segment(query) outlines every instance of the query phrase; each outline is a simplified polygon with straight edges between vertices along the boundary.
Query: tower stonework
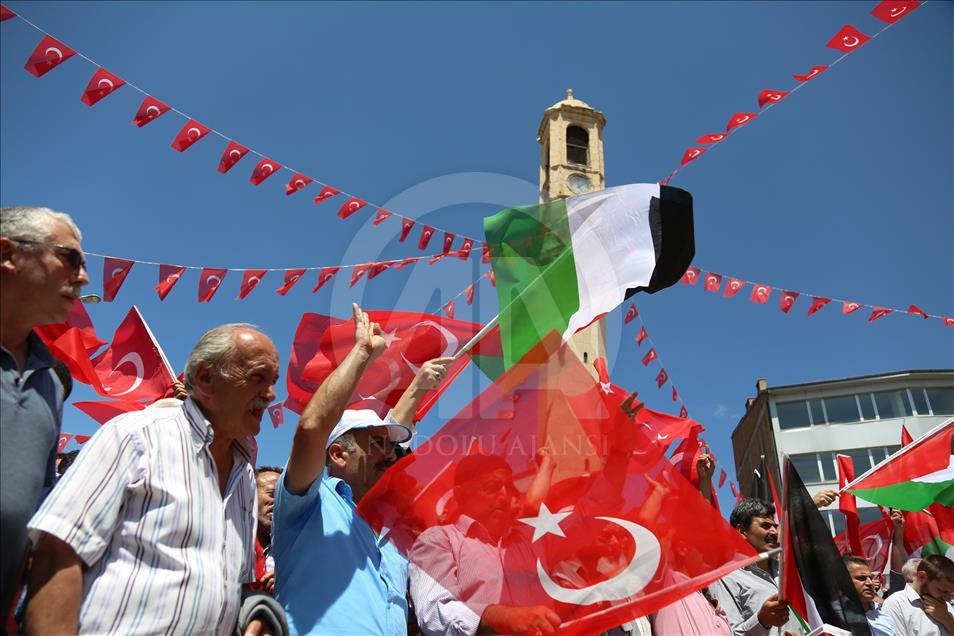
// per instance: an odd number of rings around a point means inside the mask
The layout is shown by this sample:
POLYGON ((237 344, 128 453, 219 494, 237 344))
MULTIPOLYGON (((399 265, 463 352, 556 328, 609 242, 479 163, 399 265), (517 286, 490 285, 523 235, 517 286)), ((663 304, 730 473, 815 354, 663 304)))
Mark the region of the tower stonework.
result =
MULTIPOLYGON (((568 89, 566 98, 545 110, 538 129, 537 140, 541 147, 540 172, 540 203, 547 202, 605 188, 605 172, 603 146, 603 131, 606 121, 604 114, 578 99, 574 98, 572 89, 568 89)), ((592 362, 599 357, 606 357, 605 330, 602 319, 572 336, 569 342, 570 347, 584 363, 586 367, 595 377, 596 372, 592 362)))

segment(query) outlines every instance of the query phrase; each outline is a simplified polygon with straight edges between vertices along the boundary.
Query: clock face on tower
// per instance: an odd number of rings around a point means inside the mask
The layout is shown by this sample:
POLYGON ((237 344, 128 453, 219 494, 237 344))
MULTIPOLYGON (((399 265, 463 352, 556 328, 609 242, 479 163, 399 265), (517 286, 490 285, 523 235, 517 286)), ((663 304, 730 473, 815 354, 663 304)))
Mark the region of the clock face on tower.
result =
POLYGON ((589 179, 585 175, 578 173, 572 173, 567 179, 567 184, 570 190, 571 191, 576 194, 582 194, 590 191, 593 187, 589 179))

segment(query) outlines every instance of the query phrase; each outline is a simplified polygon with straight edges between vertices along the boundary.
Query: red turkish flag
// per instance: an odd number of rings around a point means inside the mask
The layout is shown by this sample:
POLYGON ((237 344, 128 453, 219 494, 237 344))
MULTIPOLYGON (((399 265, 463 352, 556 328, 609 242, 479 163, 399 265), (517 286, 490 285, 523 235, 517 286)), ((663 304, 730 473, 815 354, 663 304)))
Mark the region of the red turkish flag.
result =
POLYGON ((850 24, 846 24, 827 44, 827 48, 831 48, 846 53, 850 53, 868 41, 870 37, 859 31, 850 24))
POLYGON ((884 0, 874 7, 871 13, 876 18, 887 23, 892 24, 907 16, 912 11, 920 6, 921 2, 917 1, 884 0))
POLYGON ((849 492, 843 490, 846 485, 855 479, 855 474, 852 456, 836 454, 838 473, 839 489, 838 508, 845 517, 846 523, 846 534, 852 554, 863 555, 860 534, 860 521, 855 496, 849 492))
POLYGON ((357 265, 353 267, 349 287, 353 287, 360 279, 370 268, 372 264, 367 264, 357 265))
POLYGON ((810 316, 817 312, 831 301, 831 298, 818 297, 812 296, 812 305, 809 309, 807 315, 810 316))
POLYGON ((240 288, 240 292, 236 299, 243 299, 258 285, 262 278, 267 274, 267 270, 255 269, 250 270, 245 270, 240 288))
POLYGON ((147 95, 141 104, 132 123, 138 127, 142 127, 170 110, 169 106, 151 96, 147 95))
POLYGON ((684 154, 681 160, 681 165, 684 166, 696 159, 706 152, 705 148, 692 147, 687 149, 684 154))
POLYGON ((926 319, 929 318, 929 315, 917 306, 912 303, 907 310, 908 313, 916 314, 921 316, 926 319))
POLYGON ((740 493, 736 484, 732 481, 730 481, 730 489, 737 502, 740 502, 743 498, 740 493))
POLYGON ((642 342, 648 337, 648 333, 645 326, 641 326, 640 330, 636 337, 636 342, 638 346, 641 346, 642 342))
POLYGON ((394 269, 400 269, 407 266, 419 261, 424 257, 409 257, 404 259, 395 265, 394 264, 394 269))
POLYGON ((688 416, 688 412, 685 406, 686 405, 683 405, 680 410, 680 414, 679 416, 683 418, 687 418, 688 416))
POLYGON ((83 303, 77 299, 71 307, 64 322, 45 325, 35 327, 34 331, 49 348, 56 340, 71 329, 76 329, 78 336, 79 348, 91 354, 106 343, 97 336, 93 325, 83 303))
POLYGON ((90 106, 96 103, 126 83, 125 81, 103 68, 98 68, 91 78, 81 98, 82 102, 90 106))
POLYGON ((425 225, 422 231, 418 244, 418 248, 422 250, 426 248, 430 241, 434 231, 433 227, 425 225))
POLYGON ((954 318, 950 317, 945 317, 942 319, 946 327, 947 326, 954 326, 954 318))
POLYGON ((716 293, 720 290, 722 277, 720 274, 710 272, 705 275, 705 284, 704 289, 707 291, 716 293))
POLYGON ((750 300, 755 303, 764 304, 768 301, 774 288, 759 284, 754 284, 752 292, 750 296, 750 300))
POLYGON ((75 51, 66 45, 47 35, 40 42, 34 50, 23 68, 38 78, 75 55, 75 51))
POLYGON ((283 296, 287 294, 297 283, 307 270, 303 268, 301 269, 291 269, 285 270, 282 287, 276 290, 276 293, 283 296))
POLYGON ((822 65, 820 66, 813 66, 809 73, 802 75, 793 74, 793 78, 800 82, 805 82, 810 80, 816 77, 821 73, 827 70, 828 66, 822 65))
POLYGON ((723 296, 725 297, 729 297, 733 296, 739 292, 745 285, 746 281, 730 277, 724 291, 723 296))
POLYGON ((626 313, 624 320, 624 324, 628 324, 635 318, 638 316, 638 311, 635 304, 631 304, 626 313))
POLYGON ((854 312, 861 308, 863 305, 859 303, 852 301, 843 301, 843 314, 849 314, 854 312))
POLYGON ((668 375, 665 369, 661 369, 657 375, 656 378, 657 387, 660 388, 669 380, 668 375))
POLYGON ((689 267, 685 272, 680 282, 684 285, 694 285, 697 283, 700 272, 698 268, 693 267, 689 267))
POLYGON ((759 107, 764 108, 766 104, 773 104, 785 98, 790 93, 787 91, 780 91, 767 89, 760 92, 758 99, 759 107))
POLYGON ((444 312, 449 319, 454 319, 455 305, 455 300, 453 299, 446 303, 442 308, 444 312))
POLYGON ((484 277, 488 279, 494 288, 496 285, 496 280, 494 271, 491 269, 484 274, 484 277))
POLYGON ((482 251, 481 262, 484 263, 489 263, 491 259, 490 249, 488 244, 484 243, 482 247, 482 251))
POLYGON ((647 367, 652 361, 658 358, 657 354, 654 348, 651 348, 647 353, 642 359, 642 364, 647 367))
POLYGON ((727 132, 733 130, 733 129, 746 124, 759 115, 756 113, 735 113, 730 119, 726 127, 727 132))
POLYGON ((13 18, 18 15, 0 3, 0 22, 2 22, 13 18))
MULTIPOLYGON (((370 311, 370 321, 380 323, 388 347, 382 355, 371 363, 358 383, 349 408, 372 408, 383 417, 389 408, 393 407, 413 379, 419 367, 427 360, 452 355, 481 329, 480 325, 420 313, 381 311, 370 311)), ((287 393, 285 407, 300 414, 319 385, 343 360, 354 345, 354 319, 346 321, 313 313, 304 313, 295 334, 287 374, 287 393)), ((437 389, 428 393, 421 404, 443 391, 451 378, 466 366, 468 358, 463 356, 449 366, 447 377, 437 389)))
POLYGON ((104 259, 103 282, 103 300, 107 302, 113 301, 120 288, 135 262, 131 260, 108 257, 104 259))
POLYGON ((318 274, 317 285, 313 288, 312 293, 316 292, 334 277, 333 276, 341 269, 338 267, 325 267, 320 270, 318 274))
POLYGON ((250 183, 257 186, 258 185, 273 174, 273 173, 282 168, 282 165, 274 161, 264 157, 255 167, 250 178, 250 183))
POLYGON ((410 456, 398 461, 361 501, 357 511, 377 533, 388 527, 388 539, 410 559, 412 572, 420 571, 446 590, 463 590, 459 572, 491 584, 490 589, 507 590, 508 598, 456 598, 479 615, 488 602, 532 607, 540 604, 559 614, 558 634, 598 633, 668 605, 757 557, 750 547, 697 492, 675 475, 665 458, 601 392, 598 385, 575 357, 567 355, 568 366, 558 363, 559 353, 529 375, 522 364, 499 379, 410 456), (452 554, 440 537, 463 533, 459 514, 483 516, 475 508, 492 509, 477 486, 490 477, 508 495, 503 520, 508 549, 497 558, 452 554), (538 467, 535 458, 545 438, 555 467, 544 495, 527 494, 538 467), (661 498, 655 488, 664 488, 670 495, 661 498), (601 487, 614 483, 609 494, 601 487), (691 531, 705 526, 705 534, 691 531))
POLYGON ((617 386, 613 385, 610 379, 605 357, 599 357, 594 360, 593 365, 597 372, 600 391, 611 405, 618 407, 627 396, 625 390, 617 386))
POLYGON ((221 173, 226 173, 241 159, 249 152, 248 148, 234 141, 230 141, 222 155, 217 170, 221 173))
POLYGON ((339 194, 340 192, 339 190, 328 185, 325 185, 315 198, 313 202, 314 204, 318 204, 339 194))
POLYGON ((726 138, 728 135, 724 133, 720 133, 716 134, 710 134, 704 135, 697 139, 697 143, 704 144, 710 144, 717 143, 722 140, 726 138))
POLYGON ((727 474, 724 469, 720 469, 720 473, 718 483, 718 488, 722 488, 727 478, 727 474))
POLYGON ((904 541, 906 553, 910 554, 936 539, 940 534, 937 522, 934 516, 924 511, 906 511, 902 514, 905 520, 904 531, 904 541))
POLYGON ((155 288, 159 296, 160 300, 164 300, 171 290, 178 282, 185 270, 184 266, 161 264, 159 272, 159 283, 155 288))
POLYGON ((682 416, 676 416, 642 407, 636 414, 634 421, 643 427, 643 433, 660 448, 661 452, 666 453, 673 442, 678 439, 687 439, 692 436, 696 436, 704 430, 700 423, 682 416))
POLYGON ((475 284, 471 283, 466 287, 464 291, 467 304, 471 305, 473 301, 475 289, 475 284))
POLYGON ((72 404, 81 411, 102 425, 119 416, 127 413, 142 410, 147 406, 144 403, 132 401, 116 400, 100 401, 76 402, 72 404))
POLYGON ((868 322, 872 322, 880 318, 893 312, 893 310, 888 308, 878 307, 874 307, 869 317, 868 322))
POLYGON ((308 185, 312 183, 313 179, 301 173, 295 173, 291 178, 286 186, 285 185, 286 196, 290 195, 303 189, 308 185))
POLYGON ((835 544, 842 554, 849 552, 855 555, 865 557, 868 561, 872 572, 879 573, 883 571, 888 562, 890 548, 894 530, 893 524, 889 518, 883 518, 861 525, 858 529, 859 547, 850 547, 847 535, 847 531, 834 537, 835 544))
POLYGON ((669 461, 678 473, 682 474, 697 490, 700 483, 696 461, 701 452, 700 444, 698 438, 699 430, 693 430, 687 437, 683 439, 670 456, 669 461))
POLYGON ((443 247, 442 250, 443 254, 448 254, 453 244, 456 234, 446 231, 444 233, 443 247))
POLYGON ((74 440, 80 445, 84 444, 91 439, 91 436, 87 435, 80 435, 78 434, 74 436, 74 440))
POLYGON ((387 261, 383 262, 372 263, 368 271, 368 275, 367 276, 368 280, 371 280, 387 269, 394 264, 394 261, 387 261))
POLYGON ((62 453, 69 442, 73 437, 73 435, 68 433, 61 433, 58 440, 57 452, 62 453))
POLYGON ((342 204, 337 214, 341 219, 345 219, 353 214, 366 205, 366 202, 356 197, 351 197, 342 204))
POLYGON ((383 208, 379 208, 376 213, 373 223, 374 226, 380 225, 383 221, 392 216, 391 212, 383 208))
POLYGON ((414 220, 402 217, 402 228, 399 241, 404 242, 415 224, 414 220))
POLYGON ((473 238, 463 238, 461 246, 457 253, 460 260, 466 260, 470 257, 472 250, 474 242, 475 242, 473 238))
POLYGON ((228 270, 223 268, 204 268, 201 272, 199 277, 198 292, 198 302, 209 302, 219 288, 223 280, 227 274, 228 270))
POLYGON ((176 378, 169 369, 168 363, 137 308, 133 306, 117 329, 108 348, 91 361, 102 388, 102 391, 93 383, 93 388, 102 395, 126 400, 157 399, 162 397, 172 385, 176 378))
POLYGON ((787 291, 781 291, 780 310, 784 313, 788 313, 794 305, 799 295, 799 292, 787 291))
POLYGON ((171 145, 176 151, 183 152, 209 133, 211 129, 192 119, 190 119, 178 132, 171 145))
POLYGON ((902 447, 906 446, 912 442, 913 438, 910 433, 902 423, 901 432, 901 445, 902 447))
POLYGON ((677 389, 673 385, 672 387, 672 401, 675 401, 674 402, 679 400, 679 397, 677 389))
POLYGON ((267 408, 273 427, 277 429, 283 422, 283 403, 279 402, 271 405, 267 408))

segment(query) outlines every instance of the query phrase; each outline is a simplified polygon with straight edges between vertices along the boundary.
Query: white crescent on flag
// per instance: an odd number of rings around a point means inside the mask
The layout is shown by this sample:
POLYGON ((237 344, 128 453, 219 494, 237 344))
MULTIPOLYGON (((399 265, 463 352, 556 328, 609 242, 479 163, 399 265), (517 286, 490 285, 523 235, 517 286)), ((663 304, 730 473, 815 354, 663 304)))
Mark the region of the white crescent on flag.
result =
POLYGON ((129 363, 133 365, 135 370, 136 378, 130 387, 126 390, 115 394, 117 397, 123 395, 127 394, 135 390, 141 383, 145 374, 143 361, 139 353, 133 351, 128 353, 122 357, 119 361, 113 368, 116 372, 124 364, 129 363))

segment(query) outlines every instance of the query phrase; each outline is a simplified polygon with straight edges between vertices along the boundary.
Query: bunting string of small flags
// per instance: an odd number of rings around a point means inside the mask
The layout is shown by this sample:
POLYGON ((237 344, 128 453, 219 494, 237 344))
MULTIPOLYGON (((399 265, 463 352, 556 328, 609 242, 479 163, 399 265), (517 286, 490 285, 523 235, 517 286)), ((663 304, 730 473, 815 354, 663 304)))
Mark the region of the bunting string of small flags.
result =
POLYGON ((69 443, 72 440, 81 445, 85 444, 92 436, 67 433, 61 433, 58 440, 57 452, 62 453, 69 443))
POLYGON ((867 322, 871 323, 890 314, 904 314, 942 321, 947 327, 954 326, 954 317, 929 314, 913 303, 906 309, 898 309, 791 290, 754 282, 710 271, 705 271, 697 267, 689 267, 680 281, 684 285, 697 285, 701 279, 704 291, 722 295, 723 299, 737 295, 748 285, 752 285, 749 300, 758 304, 767 304, 777 288, 780 296, 779 310, 787 314, 791 311, 799 297, 811 298, 811 305, 807 311, 807 316, 812 316, 831 302, 842 305, 842 315, 850 314, 864 308, 871 310, 867 322))
MULTIPOLYGON (((69 46, 34 23, 0 4, 0 22, 17 18, 44 35, 23 68, 38 78, 76 55, 96 67, 81 97, 81 101, 90 107, 125 85, 143 95, 144 99, 132 122, 140 128, 168 112, 174 112, 186 120, 171 144, 176 151, 183 152, 206 136, 214 135, 227 142, 217 168, 220 173, 226 173, 248 154, 260 159, 251 171, 250 184, 257 186, 281 170, 292 174, 284 188, 287 197, 313 185, 321 188, 312 202, 316 205, 337 196, 341 203, 336 216, 346 219, 362 209, 375 210, 374 225, 379 225, 391 217, 401 222, 400 242, 404 242, 416 224, 415 219, 389 210, 270 158, 258 151, 240 143, 216 129, 203 124, 185 112, 156 98, 135 84, 112 73, 83 53, 69 46)), ((443 253, 451 252, 455 239, 460 239, 459 254, 464 254, 461 258, 468 258, 476 244, 485 262, 489 262, 489 253, 482 241, 435 226, 422 224, 417 247, 424 251, 435 233, 443 233, 443 253)))
POLYGON ((850 24, 845 24, 831 39, 825 47, 841 52, 841 56, 826 65, 815 65, 805 74, 792 74, 796 84, 787 90, 763 89, 757 97, 758 112, 736 112, 729 119, 724 132, 705 134, 696 139, 696 145, 685 150, 679 164, 661 183, 667 186, 673 177, 689 164, 708 152, 737 132, 740 128, 750 123, 755 119, 766 114, 769 110, 805 86, 808 82, 836 65, 866 43, 874 39, 923 4, 927 4, 928 0, 884 0, 876 5, 870 13, 877 19, 887 24, 874 34, 869 36, 850 24))
POLYGON ((430 266, 448 257, 467 258, 458 250, 408 258, 356 264, 343 264, 332 266, 314 266, 298 268, 217 268, 189 265, 179 265, 111 256, 94 252, 85 252, 86 256, 103 257, 103 300, 110 302, 114 300, 132 268, 136 264, 159 267, 159 281, 155 288, 162 301, 178 283, 187 270, 199 270, 198 302, 209 302, 216 293, 229 272, 242 272, 242 280, 237 300, 243 299, 262 281, 268 272, 283 272, 282 284, 275 292, 284 297, 308 272, 317 272, 317 279, 311 293, 316 293, 341 270, 351 270, 350 288, 366 276, 369 281, 388 269, 396 270, 426 260, 430 266))
POLYGON ((641 349, 644 341, 648 343, 648 350, 641 360, 644 367, 648 367, 654 360, 658 363, 659 370, 655 379, 660 390, 668 383, 671 389, 672 401, 680 403, 680 417, 688 418, 688 410, 668 371, 665 367, 654 342, 650 336, 635 304, 630 304, 624 319, 624 324, 628 324, 634 320, 638 321, 640 328, 635 339, 637 347, 641 349))

